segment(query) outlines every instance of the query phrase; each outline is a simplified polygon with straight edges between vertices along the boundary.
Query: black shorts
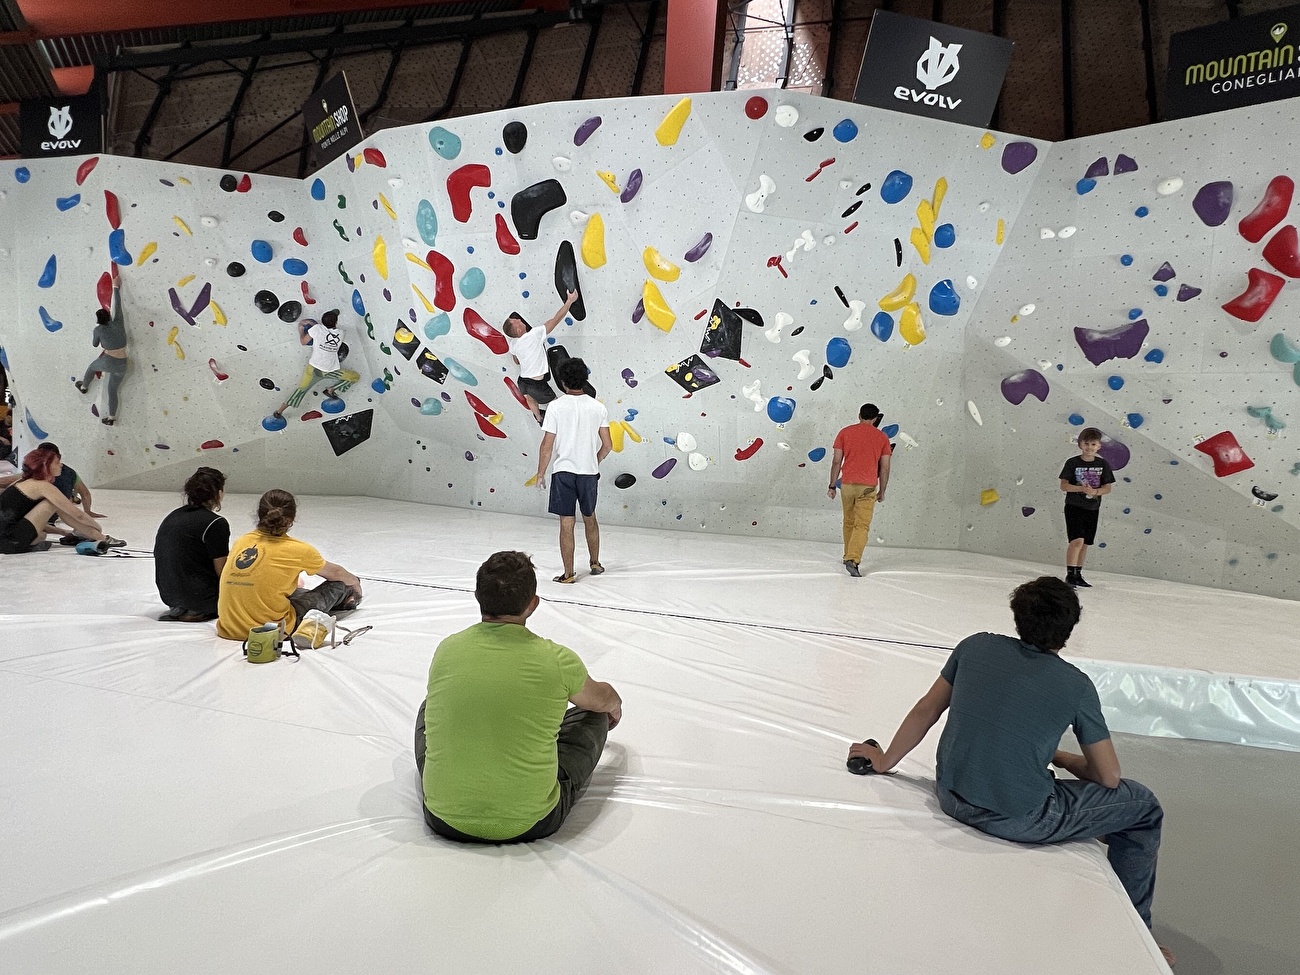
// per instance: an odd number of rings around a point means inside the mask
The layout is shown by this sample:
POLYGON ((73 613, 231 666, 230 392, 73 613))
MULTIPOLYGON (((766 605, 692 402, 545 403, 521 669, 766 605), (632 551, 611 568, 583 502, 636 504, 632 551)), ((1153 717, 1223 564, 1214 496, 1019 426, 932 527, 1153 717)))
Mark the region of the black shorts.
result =
POLYGON ((24 517, 14 521, 6 520, 0 523, 0 554, 18 554, 26 551, 38 540, 38 533, 36 527, 24 517))
POLYGON ((525 377, 520 377, 517 384, 521 393, 531 398, 540 406, 548 404, 557 397, 549 382, 550 374, 548 373, 540 379, 525 377))
POLYGON ((1068 541, 1082 539, 1086 545, 1094 544, 1099 517, 1099 508, 1088 509, 1080 506, 1066 504, 1065 509, 1065 521, 1068 541))
POLYGON ((575 508, 580 509, 585 518, 594 515, 597 501, 597 488, 599 475, 582 475, 569 472, 554 472, 551 479, 548 512, 563 517, 575 517, 575 508))

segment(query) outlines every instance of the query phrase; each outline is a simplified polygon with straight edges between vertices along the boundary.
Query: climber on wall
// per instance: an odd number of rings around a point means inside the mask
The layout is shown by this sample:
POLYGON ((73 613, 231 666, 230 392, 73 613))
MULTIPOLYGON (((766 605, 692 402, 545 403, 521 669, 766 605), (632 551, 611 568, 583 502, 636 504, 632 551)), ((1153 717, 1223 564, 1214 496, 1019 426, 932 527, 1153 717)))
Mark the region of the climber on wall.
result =
POLYGON ((543 422, 547 405, 556 399, 556 395, 551 385, 546 352, 546 339, 565 316, 578 297, 577 291, 568 291, 564 305, 538 329, 530 327, 518 313, 512 313, 506 320, 503 326, 511 354, 519 368, 518 386, 539 424, 543 422))
POLYGON ((338 326, 339 309, 331 309, 323 314, 320 321, 304 318, 297 325, 300 345, 313 347, 311 356, 298 386, 284 403, 277 408, 273 415, 277 419, 282 419, 284 411, 291 406, 297 407, 314 385, 322 379, 328 379, 333 383, 324 390, 325 397, 331 400, 360 380, 360 375, 354 371, 340 368, 340 351, 343 345, 343 332, 338 326))
POLYGON ((111 265, 112 283, 111 313, 103 308, 96 311, 96 324, 92 336, 92 344, 102 349, 100 355, 89 365, 82 380, 74 382, 80 393, 86 394, 97 375, 101 374, 106 377, 108 393, 107 414, 101 417, 101 423, 112 426, 115 422, 119 404, 119 392, 127 371, 127 338, 121 303, 117 264, 111 265))

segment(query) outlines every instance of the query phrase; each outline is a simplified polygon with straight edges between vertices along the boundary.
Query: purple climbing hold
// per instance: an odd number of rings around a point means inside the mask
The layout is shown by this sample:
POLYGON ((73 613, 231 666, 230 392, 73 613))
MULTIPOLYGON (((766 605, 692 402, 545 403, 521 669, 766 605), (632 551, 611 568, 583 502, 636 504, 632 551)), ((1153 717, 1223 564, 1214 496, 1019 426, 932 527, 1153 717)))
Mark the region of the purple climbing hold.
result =
POLYGON ((639 299, 632 315, 632 323, 634 324, 639 323, 644 316, 645 312, 643 300, 639 299))
POLYGON ((1040 371, 1031 368, 1011 375, 1001 381, 1001 392, 1005 399, 1013 405, 1019 406, 1030 394, 1043 402, 1047 400, 1050 389, 1047 379, 1040 371))
POLYGON ((1096 179, 1100 177, 1110 175, 1110 170, 1108 161, 1105 157, 1101 157, 1092 163, 1088 168, 1085 174, 1085 178, 1090 179, 1096 179))
POLYGON ((1131 157, 1121 153, 1117 155, 1113 172, 1115 176, 1138 171, 1139 167, 1136 161, 1131 157))
POLYGON ((1087 359, 1094 365, 1099 365, 1109 360, 1119 358, 1130 359, 1137 355, 1150 330, 1146 319, 1141 319, 1110 329, 1093 329, 1078 327, 1074 329, 1075 338, 1087 359))
POLYGON ((713 241, 713 237, 711 233, 706 233, 695 246, 686 252, 685 257, 686 261, 692 263, 696 262, 702 258, 709 250, 713 241))
POLYGON ((1197 216, 1209 227, 1220 227, 1227 219, 1233 202, 1234 188, 1230 181, 1216 181, 1203 185, 1194 198, 1192 205, 1197 216))
POLYGON ((573 140, 575 146, 582 146, 599 127, 602 123, 602 119, 599 115, 586 120, 579 126, 574 135, 573 140))
POLYGON ((1035 512, 1036 508, 1029 506, 1022 506, 1021 512, 1023 517, 1028 517, 1032 516, 1035 512))
POLYGON ((1183 302, 1193 299, 1201 293, 1202 289, 1186 285, 1187 284, 1181 284, 1176 297, 1176 301, 1183 302))
POLYGON ((638 385, 638 381, 635 379, 633 371, 629 368, 624 368, 621 373, 621 377, 629 388, 634 388, 638 385))
POLYGON ((1167 282, 1175 277, 1176 273, 1169 262, 1164 262, 1153 276, 1153 280, 1161 282, 1167 282))
POLYGON ((1031 165, 1037 159, 1038 149, 1033 143, 1018 141, 1009 143, 1005 146, 1002 156, 1001 163, 1003 170, 1012 175, 1018 174, 1031 165))
POLYGON ((652 477, 659 479, 666 477, 676 465, 677 461, 677 457, 670 457, 655 468, 652 472, 652 477))
POLYGON ((1130 449, 1120 441, 1103 435, 1102 444, 1098 454, 1108 462, 1114 472, 1124 469, 1129 463, 1131 458, 1130 449))
POLYGON ((620 201, 625 204, 630 203, 636 196, 642 186, 643 176, 642 171, 638 168, 632 170, 628 177, 626 184, 623 190, 620 194, 620 201))

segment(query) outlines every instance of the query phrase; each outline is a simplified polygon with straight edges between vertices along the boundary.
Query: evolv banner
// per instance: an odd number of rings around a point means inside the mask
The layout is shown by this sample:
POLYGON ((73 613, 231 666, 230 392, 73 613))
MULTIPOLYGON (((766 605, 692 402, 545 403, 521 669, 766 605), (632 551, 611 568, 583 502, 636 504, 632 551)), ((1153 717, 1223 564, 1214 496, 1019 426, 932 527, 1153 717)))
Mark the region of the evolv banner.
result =
POLYGON ((1286 98, 1300 96, 1300 67, 1297 63, 1295 45, 1300 39, 1300 5, 1293 5, 1276 11, 1244 17, 1171 35, 1164 118, 1176 119, 1286 98))
POLYGON ((856 103, 982 127, 991 121, 1014 46, 1011 41, 987 34, 878 10, 874 14, 854 96, 856 103))
POLYGON ((302 107, 304 122, 312 147, 313 171, 342 155, 364 138, 361 126, 344 72, 339 72, 306 99, 302 107))
POLYGON ((20 105, 20 140, 21 156, 28 158, 103 153, 103 116, 98 92, 81 96, 23 100, 20 105))

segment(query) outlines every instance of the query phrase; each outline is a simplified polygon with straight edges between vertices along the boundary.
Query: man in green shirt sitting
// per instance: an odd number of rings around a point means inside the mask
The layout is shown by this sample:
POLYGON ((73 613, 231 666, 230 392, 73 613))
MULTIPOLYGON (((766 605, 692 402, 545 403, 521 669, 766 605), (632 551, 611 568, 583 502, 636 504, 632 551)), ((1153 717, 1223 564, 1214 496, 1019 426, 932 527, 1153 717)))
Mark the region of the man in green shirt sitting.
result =
POLYGON ((438 646, 430 668, 426 701, 418 716, 415 731, 415 758, 422 777, 425 821, 436 834, 460 842, 525 842, 549 836, 558 830, 594 772, 609 733, 621 719, 621 698, 610 684, 591 680, 581 659, 569 649, 532 633, 525 623, 538 606, 535 567, 522 551, 495 552, 477 571, 475 594, 483 621, 446 638, 438 646))

